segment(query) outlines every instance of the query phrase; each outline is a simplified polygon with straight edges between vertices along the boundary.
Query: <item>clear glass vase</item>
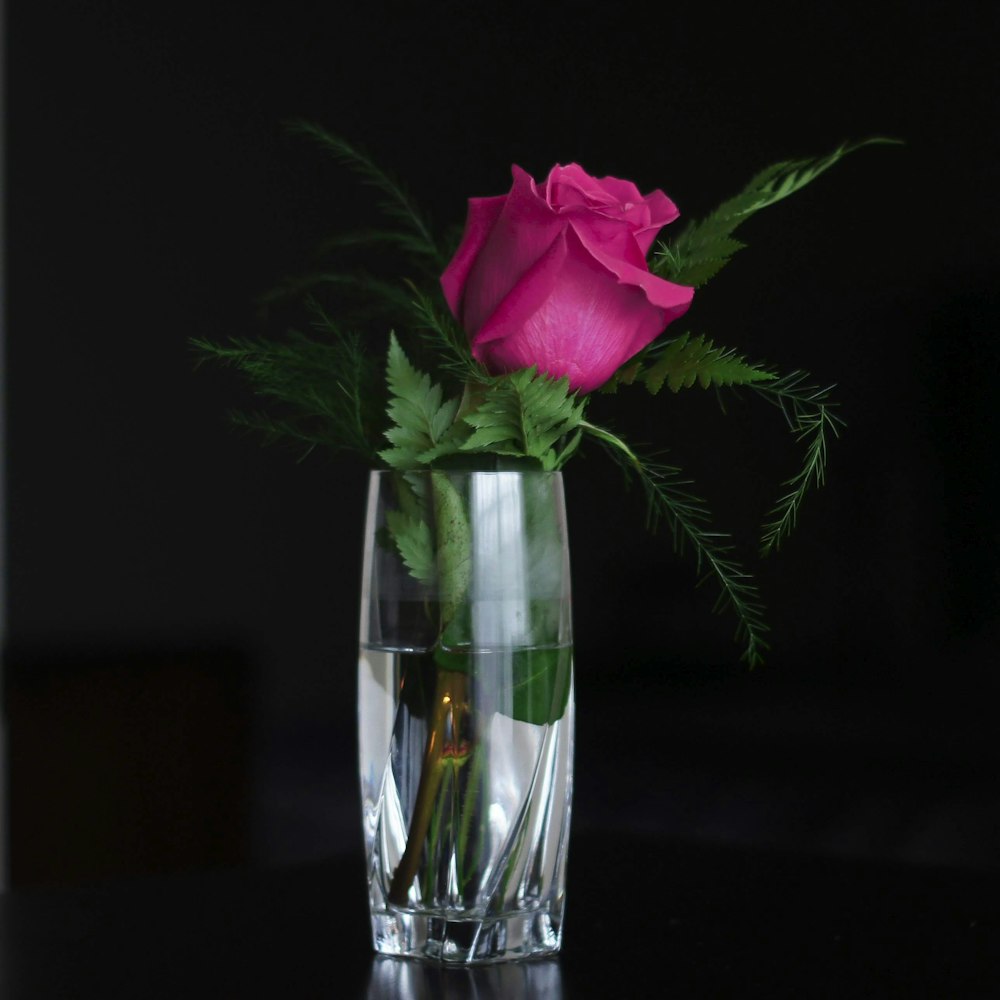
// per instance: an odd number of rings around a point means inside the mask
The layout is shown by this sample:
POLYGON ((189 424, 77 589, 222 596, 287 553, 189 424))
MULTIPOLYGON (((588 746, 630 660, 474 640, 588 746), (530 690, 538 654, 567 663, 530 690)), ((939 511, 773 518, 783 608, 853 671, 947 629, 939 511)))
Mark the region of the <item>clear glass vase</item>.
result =
POLYGON ((436 472, 373 472, 370 479, 362 589, 359 668, 359 738, 361 783, 373 941, 377 953, 457 963, 489 962, 553 953, 560 947, 572 783, 573 695, 569 558, 561 474, 536 472, 436 472))

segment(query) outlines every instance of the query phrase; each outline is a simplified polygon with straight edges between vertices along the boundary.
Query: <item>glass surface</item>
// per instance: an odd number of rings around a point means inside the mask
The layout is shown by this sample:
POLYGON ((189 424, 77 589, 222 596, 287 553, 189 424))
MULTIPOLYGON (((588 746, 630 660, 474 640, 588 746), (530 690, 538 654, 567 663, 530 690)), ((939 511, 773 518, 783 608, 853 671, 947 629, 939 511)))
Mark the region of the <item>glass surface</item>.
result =
POLYGON ((572 781, 573 698, 569 564, 561 476, 551 473, 372 473, 363 578, 359 680, 360 773, 374 945, 378 952, 463 963, 554 953, 560 945, 572 781))

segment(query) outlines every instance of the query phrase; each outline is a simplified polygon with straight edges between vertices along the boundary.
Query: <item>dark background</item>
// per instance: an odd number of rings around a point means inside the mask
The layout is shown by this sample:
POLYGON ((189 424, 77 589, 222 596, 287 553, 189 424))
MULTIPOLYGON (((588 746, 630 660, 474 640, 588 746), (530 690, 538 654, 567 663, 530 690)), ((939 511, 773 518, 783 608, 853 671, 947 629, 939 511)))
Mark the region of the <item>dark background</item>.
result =
POLYGON ((997 378, 995 4, 958 4, 936 14, 889 6, 857 16, 818 9, 543 5, 530 12, 479 4, 270 6, 21 0, 8 4, 7 613, 5 672, 13 884, 30 884, 172 868, 313 859, 360 845, 354 772, 354 671, 364 469, 317 455, 305 463, 232 432, 223 415, 248 399, 231 373, 195 366, 187 339, 259 333, 257 298, 279 276, 301 270, 321 237, 373 220, 373 198, 337 166, 281 126, 290 117, 312 118, 362 145, 402 178, 440 224, 461 223, 466 197, 507 191, 512 161, 541 178, 557 160, 666 190, 686 217, 700 217, 772 161, 825 152, 847 137, 899 136, 907 146, 864 149, 742 230, 750 247, 704 290, 681 326, 780 367, 834 383, 849 428, 831 452, 829 484, 806 503, 800 529, 775 558, 757 560, 753 534, 799 457, 776 412, 755 399, 731 400, 724 416, 709 392, 598 399, 593 412, 686 467, 757 573, 769 608, 773 652, 765 666, 748 673, 731 641, 732 619, 713 617, 711 586, 695 590, 693 565, 642 532, 640 501, 596 452, 573 462, 566 473, 573 545, 579 723, 576 822, 592 830, 626 825, 672 836, 971 866, 998 866, 995 714, 998 604, 997 378))

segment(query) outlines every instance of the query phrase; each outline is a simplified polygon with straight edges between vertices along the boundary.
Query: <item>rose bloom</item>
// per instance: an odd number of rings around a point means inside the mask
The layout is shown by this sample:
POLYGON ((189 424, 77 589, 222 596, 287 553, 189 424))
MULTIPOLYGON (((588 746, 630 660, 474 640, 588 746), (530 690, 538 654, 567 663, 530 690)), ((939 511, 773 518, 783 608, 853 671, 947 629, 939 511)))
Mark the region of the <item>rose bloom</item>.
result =
POLYGON ((661 190, 643 196, 632 182, 611 177, 593 178, 577 165, 555 166, 540 186, 519 166, 512 166, 513 185, 508 195, 471 199, 462 243, 440 279, 450 309, 470 337, 472 353, 493 375, 533 366, 553 377, 568 377, 572 388, 587 393, 607 381, 619 367, 648 344, 689 308, 694 289, 669 282, 651 274, 645 258, 660 228, 678 217, 678 209, 661 190))

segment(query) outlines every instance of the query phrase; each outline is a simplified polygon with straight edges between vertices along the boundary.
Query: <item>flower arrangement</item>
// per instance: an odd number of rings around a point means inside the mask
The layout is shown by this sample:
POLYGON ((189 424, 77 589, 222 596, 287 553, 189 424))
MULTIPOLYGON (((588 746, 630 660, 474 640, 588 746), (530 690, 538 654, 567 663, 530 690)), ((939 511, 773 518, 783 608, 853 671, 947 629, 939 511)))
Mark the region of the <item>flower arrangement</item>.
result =
MULTIPOLYGON (((702 288, 745 246, 733 235, 748 218, 800 190, 850 153, 864 146, 893 142, 879 137, 840 146, 825 156, 776 163, 755 175, 743 190, 704 218, 677 229, 678 209, 662 190, 644 194, 628 180, 592 177, 579 165, 555 166, 541 184, 516 165, 507 195, 471 198, 460 240, 441 240, 403 186, 355 146, 311 123, 298 123, 292 128, 314 140, 379 193, 387 226, 334 238, 323 247, 323 260, 339 260, 346 249, 394 251, 392 276, 327 265, 278 289, 272 296, 298 298, 307 310, 310 328, 276 339, 194 340, 200 355, 237 367, 275 411, 233 413, 234 422, 262 433, 266 441, 286 438, 312 448, 354 451, 370 464, 397 470, 520 469, 560 470, 583 444, 596 445, 642 485, 648 502, 649 525, 668 524, 676 550, 691 550, 699 574, 716 579, 719 609, 732 611, 744 660, 757 665, 768 647, 762 602, 754 579, 735 558, 729 536, 712 529, 708 507, 679 468, 638 452, 617 432, 586 419, 590 396, 640 384, 648 391, 743 387, 781 410, 793 436, 805 446, 802 466, 785 481, 761 532, 760 553, 776 551, 795 525, 806 493, 824 481, 828 442, 843 424, 828 391, 799 369, 784 375, 700 334, 674 331, 702 288), (340 297, 336 316, 321 298, 330 288, 340 297)), ((393 527, 394 542, 413 575, 434 573, 430 538, 420 517, 399 517, 393 527)))
POLYGON ((666 241, 659 236, 680 214, 668 196, 613 177, 594 178, 578 165, 554 166, 541 184, 516 165, 508 194, 469 200, 465 229, 455 241, 440 241, 402 186, 355 147, 315 125, 298 126, 380 192, 389 227, 338 237, 325 252, 391 248, 408 269, 389 278, 328 266, 278 291, 305 304, 312 328, 277 340, 195 341, 201 354, 236 366, 277 412, 236 413, 235 422, 274 438, 356 452, 372 465, 365 544, 358 684, 359 756, 373 946, 380 953, 465 963, 548 955, 560 948, 572 782, 573 698, 569 572, 561 478, 555 474, 587 443, 604 451, 645 489, 650 526, 666 521, 676 548, 692 550, 698 570, 718 583, 718 607, 732 610, 746 661, 759 663, 768 644, 760 594, 679 468, 638 452, 617 432, 587 419, 593 394, 641 384, 649 391, 742 387, 781 409, 793 435, 806 446, 803 464, 786 482, 762 529, 761 552, 775 551, 795 525, 804 495, 824 480, 827 444, 842 424, 828 393, 800 370, 784 375, 691 332, 673 332, 705 284, 744 246, 733 234, 747 218, 802 188, 853 150, 881 139, 841 146, 825 157, 778 163, 755 176, 743 191, 666 241), (339 295, 333 309, 320 298, 331 287, 339 295))

